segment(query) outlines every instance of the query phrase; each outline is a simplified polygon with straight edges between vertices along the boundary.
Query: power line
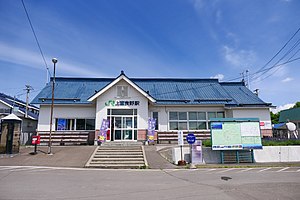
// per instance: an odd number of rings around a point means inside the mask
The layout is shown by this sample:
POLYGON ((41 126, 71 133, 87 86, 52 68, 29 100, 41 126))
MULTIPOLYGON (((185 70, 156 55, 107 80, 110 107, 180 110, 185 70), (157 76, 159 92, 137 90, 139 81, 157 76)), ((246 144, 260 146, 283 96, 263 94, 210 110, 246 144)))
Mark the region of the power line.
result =
POLYGON ((283 46, 269 61, 261 68, 257 71, 257 73, 264 69, 270 62, 272 62, 273 59, 285 48, 288 44, 295 36, 300 30, 300 26, 297 30, 292 36, 283 46))
MULTIPOLYGON (((28 20, 33 34, 38 47, 41 55, 43 59, 44 63, 46 67, 46 69, 50 78, 51 74, 49 70, 49 68, 46 61, 42 50, 36 34, 32 24, 28 13, 24 2, 25 1, 21 0, 22 4, 28 20)), ((47 80, 48 82, 48 78, 47 76, 47 80)))
MULTIPOLYGON (((300 50, 299 48, 296 53, 288 59, 288 61, 275 65, 272 66, 261 71, 262 72, 269 71, 269 70, 274 68, 281 67, 287 64, 295 61, 300 60, 300 57, 295 58, 291 60, 291 58, 293 58, 300 50)), ((227 80, 225 81, 228 82, 238 80, 244 77, 242 76, 238 76, 238 77, 227 80)), ((248 75, 251 76, 252 76, 258 73, 259 73, 261 72, 256 72, 248 75)))
MULTIPOLYGON (((292 52, 293 52, 296 47, 299 46, 300 42, 300 39, 298 39, 288 51, 274 64, 271 67, 267 68, 266 68, 275 58, 275 57, 279 55, 283 50, 298 33, 300 30, 300 26, 297 30, 291 37, 277 53, 261 68, 254 73, 248 75, 254 80, 254 81, 265 75, 271 70, 275 68, 278 68, 270 75, 271 74, 268 75, 264 78, 258 81, 261 81, 269 77, 278 71, 279 68, 286 64, 299 60, 299 58, 292 59, 300 50, 300 48, 291 56, 288 58, 288 60, 282 63, 279 62, 281 61, 285 58, 292 52)), ((241 76, 227 80, 228 81, 234 81, 243 78, 244 76, 242 73, 241 76)))
MULTIPOLYGON (((257 80, 261 77, 265 75, 271 70, 276 67, 277 67, 280 62, 281 61, 291 53, 300 43, 300 39, 298 39, 288 51, 274 64, 270 67, 266 69, 265 69, 269 63, 273 60, 274 60, 275 57, 279 55, 282 51, 290 42, 297 34, 300 30, 300 28, 297 29, 297 30, 291 37, 277 53, 261 68, 257 71, 252 76, 253 81, 257 80), (260 75, 257 75, 258 74, 260 75)), ((269 77, 275 73, 280 69, 278 67, 275 71, 270 74, 266 76, 262 79, 258 80, 260 81, 264 80, 269 77)), ((287 61, 288 61, 296 55, 298 51, 290 57, 287 61)), ((282 67, 282 66, 283 65, 279 66, 282 67)))

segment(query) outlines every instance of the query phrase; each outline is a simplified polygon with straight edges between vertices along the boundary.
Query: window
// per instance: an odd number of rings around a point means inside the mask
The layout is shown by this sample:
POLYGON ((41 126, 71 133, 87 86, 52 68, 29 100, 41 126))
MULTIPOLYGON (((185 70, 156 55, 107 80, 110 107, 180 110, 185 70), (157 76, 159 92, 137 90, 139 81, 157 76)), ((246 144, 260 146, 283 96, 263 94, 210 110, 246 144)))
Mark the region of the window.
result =
POLYGON ((10 109, 0 108, 0 113, 6 114, 10 113, 10 109))
POLYGON ((210 120, 212 118, 216 118, 216 112, 208 112, 208 119, 210 120))
POLYGON ((74 130, 74 126, 75 122, 74 124, 75 119, 68 119, 58 118, 60 119, 56 119, 56 130, 60 131, 69 130, 74 130))
POLYGON ((121 98, 126 97, 128 97, 128 86, 116 86, 117 88, 117 97, 121 98))
POLYGON ((95 130, 95 119, 86 119, 86 130, 95 130))
POLYGON ((189 130, 200 130, 207 129, 206 124, 206 112, 188 112, 189 116, 189 130))
POLYGON ((76 122, 76 130, 85 130, 85 119, 77 119, 76 122))
POLYGON ((205 130, 209 129, 210 125, 210 119, 213 118, 224 118, 226 114, 222 111, 216 112, 198 112, 192 111, 190 112, 169 112, 169 130, 205 130))
POLYGON ((169 115, 169 124, 170 130, 187 130, 187 112, 170 112, 169 115))
POLYGON ((158 112, 153 112, 152 115, 153 118, 156 119, 155 130, 159 130, 158 123, 159 125, 158 116, 158 112))
POLYGON ((57 131, 72 130, 95 130, 95 119, 68 119, 58 118, 60 119, 56 119, 56 129, 57 131))

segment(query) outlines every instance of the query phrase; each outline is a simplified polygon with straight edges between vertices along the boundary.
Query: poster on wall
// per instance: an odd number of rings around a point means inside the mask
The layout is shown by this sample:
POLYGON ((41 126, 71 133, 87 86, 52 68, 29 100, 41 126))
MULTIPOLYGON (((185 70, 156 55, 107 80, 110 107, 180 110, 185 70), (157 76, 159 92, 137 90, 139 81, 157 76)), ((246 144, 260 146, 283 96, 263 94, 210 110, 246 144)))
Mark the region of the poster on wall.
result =
POLYGON ((67 128, 67 120, 65 119, 58 119, 57 122, 57 130, 60 131, 68 129, 67 128))
POLYGON ((154 141, 155 132, 156 120, 155 118, 149 118, 148 123, 148 134, 147 132, 148 141, 149 143, 153 143, 154 141))
POLYGON ((106 141, 108 126, 109 128, 109 120, 105 119, 103 119, 102 124, 100 128, 100 130, 98 136, 98 142, 101 142, 102 143, 106 141))
POLYGON ((212 148, 214 150, 233 150, 254 149, 262 149, 261 135, 260 128, 260 123, 258 118, 211 118, 211 126, 212 148))

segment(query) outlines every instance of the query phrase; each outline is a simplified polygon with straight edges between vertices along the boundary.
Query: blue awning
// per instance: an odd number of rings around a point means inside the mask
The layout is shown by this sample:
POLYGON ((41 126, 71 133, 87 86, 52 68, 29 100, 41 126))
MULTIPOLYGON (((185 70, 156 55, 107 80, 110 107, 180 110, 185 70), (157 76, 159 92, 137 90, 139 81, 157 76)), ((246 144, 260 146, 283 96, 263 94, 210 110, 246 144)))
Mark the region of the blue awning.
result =
POLYGON ((286 124, 284 123, 280 123, 278 124, 274 124, 273 128, 275 129, 284 128, 285 128, 286 124))

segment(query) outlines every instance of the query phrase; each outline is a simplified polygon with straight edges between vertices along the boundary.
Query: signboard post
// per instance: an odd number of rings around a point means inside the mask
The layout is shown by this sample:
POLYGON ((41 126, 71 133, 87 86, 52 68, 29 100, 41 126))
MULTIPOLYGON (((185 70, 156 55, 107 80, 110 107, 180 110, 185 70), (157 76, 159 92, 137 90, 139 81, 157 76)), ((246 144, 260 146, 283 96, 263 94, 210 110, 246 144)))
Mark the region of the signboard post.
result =
MULTIPOLYGON (((260 127, 260 122, 258 118, 211 118, 211 130, 212 146, 212 150, 220 150, 221 154, 221 163, 224 163, 225 158, 224 154, 234 154, 228 150, 235 151, 236 162, 239 163, 240 156, 241 150, 245 150, 242 152, 249 152, 249 150, 253 152, 253 149, 262 149, 262 145, 260 127)), ((251 152, 251 161, 253 162, 253 154, 251 152)), ((244 159, 246 158, 244 154, 244 159)), ((249 157, 246 159, 250 159, 249 157)))
POLYGON ((183 158, 183 146, 184 144, 183 131, 178 131, 178 145, 180 146, 181 156, 181 160, 178 161, 178 165, 186 165, 186 163, 184 159, 183 158))
POLYGON ((260 130, 260 124, 258 118, 212 118, 211 121, 212 148, 214 150, 241 150, 248 149, 246 150, 255 149, 262 149, 261 135, 260 130))
POLYGON ((196 139, 195 135, 192 133, 188 133, 187 137, 186 138, 187 142, 189 143, 190 149, 190 168, 195 168, 195 167, 192 162, 192 145, 195 143, 196 139))
POLYGON ((191 151, 192 155, 191 153, 192 157, 192 163, 195 164, 203 164, 203 160, 202 147, 202 142, 200 139, 198 142, 198 140, 193 144, 192 145, 192 149, 191 151))

